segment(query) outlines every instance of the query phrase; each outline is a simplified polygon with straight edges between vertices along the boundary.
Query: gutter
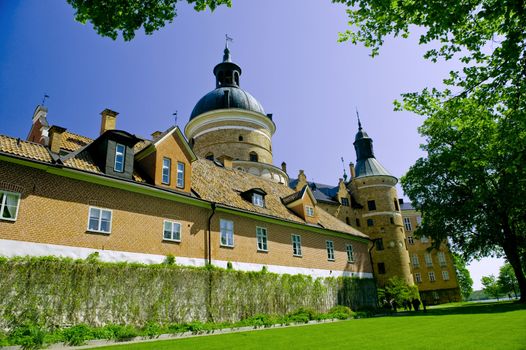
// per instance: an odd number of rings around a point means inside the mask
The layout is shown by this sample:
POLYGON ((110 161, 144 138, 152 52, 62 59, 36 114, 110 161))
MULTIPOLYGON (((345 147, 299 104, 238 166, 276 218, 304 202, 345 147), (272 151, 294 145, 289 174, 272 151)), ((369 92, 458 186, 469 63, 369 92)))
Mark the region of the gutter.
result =
POLYGON ((212 201, 211 206, 212 212, 208 219, 208 226, 207 245, 208 252, 207 257, 208 265, 211 265, 211 222, 212 218, 215 214, 216 207, 216 203, 212 201))

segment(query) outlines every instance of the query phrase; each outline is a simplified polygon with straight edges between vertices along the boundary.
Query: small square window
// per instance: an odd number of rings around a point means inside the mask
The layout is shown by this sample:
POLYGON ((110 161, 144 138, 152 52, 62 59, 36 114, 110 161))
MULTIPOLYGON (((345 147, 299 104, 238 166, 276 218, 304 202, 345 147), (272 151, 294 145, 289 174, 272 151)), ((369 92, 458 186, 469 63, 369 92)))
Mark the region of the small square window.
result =
POLYGON ((416 283, 422 283, 422 281, 421 274, 419 273, 415 273, 414 275, 416 283))
POLYGON ((314 208, 310 206, 305 206, 306 214, 307 216, 312 217, 314 216, 314 208))
POLYGON ((413 266, 413 267, 418 268, 419 266, 419 259, 417 254, 413 254, 411 257, 412 262, 413 266))
POLYGON ((367 219, 367 226, 370 227, 374 226, 374 222, 373 219, 367 219))
POLYGON ((104 209, 95 207, 90 207, 89 209, 88 226, 87 230, 93 232, 107 233, 111 233, 112 211, 108 209, 104 209))
POLYGON ((262 195, 258 193, 253 193, 252 198, 252 203, 257 206, 262 207, 264 207, 264 199, 263 195, 262 195))
POLYGON ((178 162, 177 165, 177 187, 182 188, 186 187, 185 186, 185 178, 184 180, 185 174, 185 164, 181 162, 178 162))
POLYGON ((347 244, 346 246, 347 258, 347 262, 349 263, 353 263, 354 261, 354 253, 352 244, 347 244))
POLYGON ((168 185, 170 182, 171 164, 171 160, 168 158, 163 158, 162 171, 162 183, 168 185))
POLYGON ((411 221, 409 217, 405 217, 403 220, 404 222, 404 226, 406 231, 412 231, 412 226, 411 221))
POLYGON ((429 281, 432 282, 436 281, 435 275, 433 271, 429 272, 428 271, 429 281))
POLYGON ((16 221, 17 217, 20 200, 20 194, 11 192, 4 191, 0 191, 0 220, 16 221))
POLYGON ((119 172, 124 172, 125 152, 125 146, 117 143, 116 146, 115 150, 115 154, 114 171, 119 172))
POLYGON ((383 239, 379 238, 381 239, 375 239, 376 249, 379 251, 384 250, 383 239))
POLYGON ((370 200, 367 202, 368 208, 369 211, 373 211, 376 210, 376 205, 374 200, 370 200))
POLYGON ((349 199, 345 197, 342 197, 341 200, 341 204, 344 206, 349 206, 349 199))
POLYGON ((234 228, 233 221, 229 220, 221 219, 220 222, 220 244, 221 246, 232 247, 234 246, 234 228))
POLYGON ((407 242, 412 245, 414 245, 414 238, 412 236, 408 236, 407 238, 407 242))
POLYGON ((293 234, 292 236, 292 240, 293 254, 295 256, 301 257, 302 256, 301 243, 301 237, 298 235, 293 234))
POLYGON ((177 222, 166 220, 164 220, 163 231, 163 239, 166 240, 175 241, 179 242, 181 239, 181 224, 177 222))
POLYGON ((449 272, 447 271, 442 271, 442 277, 444 281, 448 281, 449 279, 449 272))
POLYGON ((329 261, 333 261, 335 260, 334 249, 334 242, 330 240, 327 240, 326 242, 327 258, 329 261))
POLYGON ((265 228, 260 227, 256 227, 257 247, 258 251, 268 251, 267 240, 267 229, 265 228))
POLYGON ((378 269, 378 273, 380 274, 384 274, 386 273, 385 264, 382 262, 377 264, 378 269))

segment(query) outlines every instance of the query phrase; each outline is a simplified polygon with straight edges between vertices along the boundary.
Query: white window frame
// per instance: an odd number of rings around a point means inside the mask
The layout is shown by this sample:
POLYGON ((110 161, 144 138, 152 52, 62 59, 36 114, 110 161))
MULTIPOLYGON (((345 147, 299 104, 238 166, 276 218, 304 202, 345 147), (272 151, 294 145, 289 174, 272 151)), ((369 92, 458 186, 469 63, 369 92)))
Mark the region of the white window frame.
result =
POLYGON ((354 258, 354 252, 352 244, 348 243, 350 244, 346 244, 347 260, 348 263, 354 263, 355 259, 354 258))
POLYGON ((425 253, 424 256, 427 268, 428 267, 433 267, 433 263, 431 254, 429 253, 425 253))
POLYGON ((300 235, 292 234, 291 237, 292 240, 293 256, 302 257, 301 237, 300 235))
POLYGON ((418 255, 415 252, 413 255, 412 253, 411 259, 413 267, 417 268, 420 267, 418 255))
POLYGON ((306 215, 310 217, 314 217, 314 208, 311 206, 305 206, 306 215))
POLYGON ((442 273, 442 278, 444 281, 448 281, 450 279, 449 274, 449 272, 445 270, 443 270, 442 273))
POLYGON ((328 261, 335 261, 334 242, 331 240, 326 240, 326 244, 327 258, 328 261))
POLYGON ((18 211, 19 211, 21 195, 20 193, 1 190, 0 189, 0 194, 3 194, 2 201, 1 199, 0 206, 0 220, 11 221, 16 221, 18 216, 18 211), (12 218, 3 217, 4 210, 7 205, 7 196, 9 196, 10 195, 14 196, 13 195, 17 197, 16 208, 14 217, 12 218))
POLYGON ((220 219, 220 246, 227 247, 234 247, 234 222, 231 220, 224 219, 220 219), (228 227, 230 224, 230 228, 228 227))
POLYGON ((262 207, 264 207, 264 198, 262 194, 257 193, 253 193, 252 196, 252 203, 257 206, 262 207))
POLYGON ((420 273, 416 273, 414 274, 416 283, 422 283, 421 273, 420 275, 420 273))
POLYGON ((407 239, 408 243, 412 245, 416 244, 414 242, 414 238, 412 236, 408 236, 407 239))
POLYGON ((171 159, 167 157, 163 157, 162 164, 162 184, 168 185, 170 184, 171 172, 171 159), (167 162, 167 164, 164 163, 167 162))
POLYGON ((412 226, 411 221, 409 217, 404 217, 403 222, 404 220, 404 227, 406 231, 412 231, 412 226))
POLYGON ((101 208, 102 207, 89 206, 88 212, 87 231, 90 232, 100 233, 107 234, 111 234, 112 230, 113 211, 111 209, 101 208), (91 213, 92 210, 98 210, 100 211, 100 215, 98 219, 98 228, 96 229, 91 229, 90 227, 91 213), (108 231, 101 230, 102 218, 102 212, 105 211, 110 213, 109 227, 108 231))
POLYGON ((124 145, 117 143, 116 144, 115 148, 114 167, 114 171, 119 172, 124 172, 125 164, 126 148, 124 145), (118 164, 117 160, 119 156, 122 156, 122 168, 120 171, 117 167, 117 163, 118 164), (122 147, 122 152, 119 152, 119 147, 122 147))
POLYGON ((182 226, 180 222, 169 220, 163 220, 163 240, 166 241, 181 242, 182 230, 182 226), (166 225, 170 223, 170 238, 167 238, 165 234, 167 230, 166 229, 166 225), (179 236, 174 238, 174 233, 178 233, 176 234, 179 236), (177 231, 176 232, 175 227, 179 227, 177 231))
POLYGON ((445 267, 447 264, 445 254, 444 252, 439 251, 437 254, 437 259, 438 257, 439 264, 441 267, 445 267))
POLYGON ((176 184, 178 188, 184 188, 185 186, 185 163, 181 162, 177 162, 177 179, 176 184), (179 167, 182 166, 182 169, 179 167))
POLYGON ((430 282, 434 282, 436 281, 436 277, 434 273, 434 271, 429 271, 428 274, 429 280, 430 282))
POLYGON ((259 251, 268 252, 268 238, 267 229, 263 227, 256 226, 257 249, 259 251))

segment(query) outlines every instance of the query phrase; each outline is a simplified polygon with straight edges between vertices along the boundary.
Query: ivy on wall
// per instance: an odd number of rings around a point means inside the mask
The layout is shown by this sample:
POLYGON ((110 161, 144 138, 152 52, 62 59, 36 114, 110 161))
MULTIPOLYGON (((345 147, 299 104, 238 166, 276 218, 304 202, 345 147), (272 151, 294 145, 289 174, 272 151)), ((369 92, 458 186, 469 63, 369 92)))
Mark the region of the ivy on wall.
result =
POLYGON ((93 326, 102 326, 108 324, 128 324, 140 327, 149 322, 162 324, 198 321, 203 322, 233 322, 260 314, 270 314, 283 315, 302 307, 312 308, 318 312, 326 312, 336 305, 345 305, 355 309, 375 305, 376 293, 373 280, 352 278, 313 278, 303 275, 281 275, 265 272, 245 272, 208 267, 198 268, 167 264, 149 265, 126 263, 104 263, 95 259, 79 260, 50 257, 23 257, 10 259, 0 258, 0 329, 7 329, 26 322, 42 324, 49 328, 61 327, 83 323, 93 326))

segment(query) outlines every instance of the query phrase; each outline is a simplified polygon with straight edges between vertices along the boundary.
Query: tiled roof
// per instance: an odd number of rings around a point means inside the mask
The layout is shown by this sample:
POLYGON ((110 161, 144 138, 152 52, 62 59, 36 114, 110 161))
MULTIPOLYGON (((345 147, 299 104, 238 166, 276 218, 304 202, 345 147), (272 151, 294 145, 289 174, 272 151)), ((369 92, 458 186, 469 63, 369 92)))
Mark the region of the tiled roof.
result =
POLYGON ((63 133, 62 143, 62 147, 61 148, 72 152, 77 150, 85 146, 93 141, 92 139, 76 134, 67 131, 63 133))
POLYGON ((35 160, 43 162, 52 162, 52 158, 48 150, 44 145, 36 143, 25 141, 18 139, 2 135, 0 135, 0 152, 6 153, 35 160))
MULTIPOLYGON (((295 194, 294 190, 281 184, 270 181, 264 179, 245 172, 233 169, 227 169, 217 165, 213 162, 205 159, 200 159, 192 163, 192 187, 203 199, 242 210, 270 216, 277 218, 299 223, 306 224, 304 220, 294 214, 283 204, 282 199, 295 194), (241 193, 253 188, 261 188, 266 192, 264 208, 253 205, 252 203, 242 198, 241 193)), ((318 214, 320 227, 350 234, 361 237, 367 237, 367 236, 342 222, 319 207, 315 210, 318 214)))
MULTIPOLYGON (((338 193, 339 187, 337 186, 328 185, 315 182, 308 182, 309 186, 313 192, 314 198, 318 201, 335 204, 339 204, 339 202, 334 199, 338 193)), ((294 189, 298 183, 298 179, 292 179, 289 183, 289 187, 294 189)))
POLYGON ((134 153, 136 154, 138 153, 147 147, 152 143, 150 140, 142 139, 142 140, 135 144, 134 148, 134 153))
POLYGON ((293 193, 287 196, 282 198, 282 202, 286 205, 295 201, 303 197, 304 192, 305 192, 307 187, 305 185, 301 190, 293 193))

